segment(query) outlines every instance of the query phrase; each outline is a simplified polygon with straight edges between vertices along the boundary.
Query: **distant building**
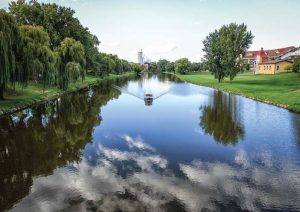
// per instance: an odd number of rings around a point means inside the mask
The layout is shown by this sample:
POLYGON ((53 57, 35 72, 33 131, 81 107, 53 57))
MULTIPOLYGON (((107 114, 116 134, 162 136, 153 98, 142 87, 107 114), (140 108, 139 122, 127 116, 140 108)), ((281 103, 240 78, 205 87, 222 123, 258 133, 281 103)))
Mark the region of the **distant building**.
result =
POLYGON ((287 59, 293 61, 298 58, 300 57, 300 47, 297 48, 293 51, 291 51, 287 53, 282 55, 281 58, 282 59, 287 59))
POLYGON ((259 64, 262 63, 269 61, 274 61, 278 60, 283 59, 282 56, 287 54, 288 53, 295 51, 297 49, 293 46, 289 46, 289 47, 274 49, 268 50, 264 50, 262 47, 261 50, 253 51, 248 51, 243 54, 245 55, 242 55, 242 61, 243 59, 244 63, 249 64, 250 68, 250 70, 254 71, 255 73, 257 72, 259 68, 259 64))
POLYGON ((142 48, 140 52, 138 52, 138 62, 140 65, 144 65, 144 58, 143 51, 142 48))
POLYGON ((255 74, 274 74, 278 73, 287 72, 288 70, 288 66, 292 65, 294 63, 291 61, 286 59, 284 60, 272 60, 260 62, 258 66, 258 70, 255 71, 255 74))

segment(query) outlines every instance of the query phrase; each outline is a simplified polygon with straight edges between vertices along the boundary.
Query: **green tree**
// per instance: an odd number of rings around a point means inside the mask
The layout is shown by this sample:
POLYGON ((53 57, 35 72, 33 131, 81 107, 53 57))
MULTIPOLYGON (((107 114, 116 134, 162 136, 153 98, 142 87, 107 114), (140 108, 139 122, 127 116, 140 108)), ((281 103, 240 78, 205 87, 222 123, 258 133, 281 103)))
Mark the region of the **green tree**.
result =
POLYGON ((27 2, 24 0, 19 0, 17 1, 12 1, 9 6, 10 13, 14 15, 16 19, 19 24, 28 25, 35 25, 42 26, 48 33, 50 37, 50 44, 52 48, 58 47, 65 38, 69 37, 81 42, 85 50, 86 68, 90 70, 94 70, 94 68, 97 68, 97 56, 98 52, 97 47, 100 43, 98 39, 95 35, 91 34, 89 30, 81 24, 78 18, 74 17, 75 11, 70 8, 60 6, 56 4, 44 3, 39 3, 38 1, 34 0, 27 2))
POLYGON ((150 62, 149 65, 149 71, 154 73, 158 72, 158 67, 156 62, 150 62))
POLYGON ((199 72, 203 71, 203 67, 202 63, 192 63, 191 66, 191 68, 190 68, 192 72, 199 72))
POLYGON ((123 64, 121 60, 119 59, 117 55, 109 55, 110 58, 114 61, 115 65, 113 72, 116 74, 122 74, 123 70, 123 64))
POLYGON ((168 62, 165 67, 165 70, 168 72, 175 72, 175 64, 172 62, 168 62))
POLYGON ((24 73, 21 68, 19 61, 20 57, 20 50, 22 46, 22 41, 21 41, 17 25, 15 19, 10 15, 3 10, 0 10, 0 100, 4 100, 4 93, 7 88, 10 84, 14 86, 17 82, 21 85, 26 85, 27 79, 24 73))
POLYGON ((250 46, 254 37, 251 32, 247 31, 247 26, 244 24, 239 25, 234 23, 230 23, 232 24, 222 26, 219 30, 215 30, 215 31, 209 34, 203 42, 204 47, 203 50, 205 53, 205 61, 208 66, 209 70, 214 74, 216 79, 220 82, 225 78, 223 77, 229 77, 232 81, 237 73, 244 69, 244 66, 240 58, 240 57, 250 46))
POLYGON ((139 64, 134 63, 133 65, 132 63, 132 68, 134 72, 138 75, 140 75, 143 70, 143 66, 139 64))
POLYGON ((300 58, 298 58, 294 61, 293 65, 293 69, 292 67, 293 72, 299 72, 300 70, 300 58))
POLYGON ((42 27, 28 25, 24 25, 19 27, 20 34, 24 45, 22 53, 22 66, 28 79, 37 81, 43 84, 44 88, 48 85, 52 84, 55 79, 55 57, 53 53, 50 48, 50 39, 47 33, 43 29, 42 27))
POLYGON ((168 63, 169 65, 169 61, 164 59, 162 59, 158 61, 157 64, 157 70, 160 72, 165 72, 166 71, 166 67, 168 63))
POLYGON ((182 74, 186 74, 190 69, 191 65, 190 61, 186 58, 182 58, 175 61, 175 72, 182 74))
POLYGON ((65 38, 61 44, 61 45, 57 50, 58 53, 60 57, 60 67, 58 73, 58 81, 59 87, 63 90, 67 90, 69 82, 71 81, 76 82, 79 77, 81 77, 82 81, 84 80, 85 76, 85 53, 83 45, 78 41, 77 41, 72 38, 65 38))
POLYGON ((112 55, 106 55, 104 58, 104 60, 108 67, 108 73, 112 73, 114 72, 116 68, 116 64, 115 60, 110 56, 112 55))

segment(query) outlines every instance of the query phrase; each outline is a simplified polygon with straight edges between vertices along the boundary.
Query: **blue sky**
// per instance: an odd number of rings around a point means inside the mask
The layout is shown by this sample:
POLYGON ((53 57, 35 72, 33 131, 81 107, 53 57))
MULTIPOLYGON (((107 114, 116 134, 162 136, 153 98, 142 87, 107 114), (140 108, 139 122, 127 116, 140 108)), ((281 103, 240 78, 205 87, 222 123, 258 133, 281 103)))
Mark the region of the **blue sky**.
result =
MULTIPOLYGON (((265 49, 289 46, 300 46, 300 0, 43 0, 49 2, 54 2, 62 5, 71 7, 76 11, 76 15, 84 25, 88 27, 93 34, 96 34, 101 42, 100 51, 119 55, 119 57, 132 61, 137 61, 137 52, 142 47, 148 59, 155 60, 165 58, 172 61, 182 57, 187 57, 193 61, 199 61, 203 55, 202 48, 202 42, 206 35, 213 30, 231 22, 241 23, 245 23, 255 36, 251 49, 255 50, 264 47, 265 49)), ((0 8, 6 8, 9 0, 0 0, 0 8)))

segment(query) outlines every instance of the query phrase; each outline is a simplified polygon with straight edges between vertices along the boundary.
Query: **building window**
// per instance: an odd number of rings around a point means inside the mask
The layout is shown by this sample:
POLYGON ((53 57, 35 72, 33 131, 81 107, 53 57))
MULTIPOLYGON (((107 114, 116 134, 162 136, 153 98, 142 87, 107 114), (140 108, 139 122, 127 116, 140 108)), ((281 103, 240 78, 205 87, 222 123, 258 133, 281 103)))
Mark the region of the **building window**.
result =
POLYGON ((277 72, 279 70, 279 66, 277 66, 277 72))
POLYGON ((269 66, 269 70, 271 70, 271 66, 269 66))

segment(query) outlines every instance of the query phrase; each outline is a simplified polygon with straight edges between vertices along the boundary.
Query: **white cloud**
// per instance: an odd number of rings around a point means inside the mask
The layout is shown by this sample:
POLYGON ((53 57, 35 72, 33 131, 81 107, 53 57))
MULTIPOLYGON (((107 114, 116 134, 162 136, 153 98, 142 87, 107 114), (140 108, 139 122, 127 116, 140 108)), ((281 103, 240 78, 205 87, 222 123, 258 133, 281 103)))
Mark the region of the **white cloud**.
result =
POLYGON ((142 140, 143 139, 139 137, 139 138, 134 139, 131 137, 127 135, 123 135, 122 137, 127 143, 130 148, 135 148, 143 150, 154 150, 154 148, 147 144, 142 140))

